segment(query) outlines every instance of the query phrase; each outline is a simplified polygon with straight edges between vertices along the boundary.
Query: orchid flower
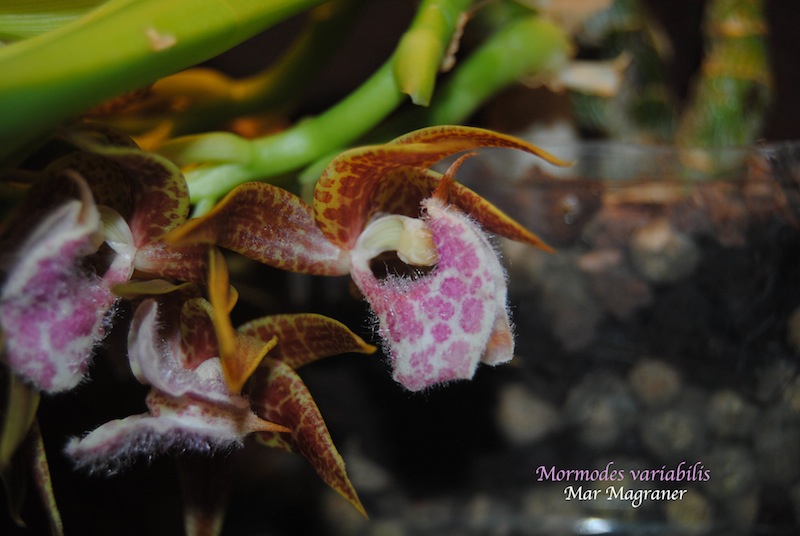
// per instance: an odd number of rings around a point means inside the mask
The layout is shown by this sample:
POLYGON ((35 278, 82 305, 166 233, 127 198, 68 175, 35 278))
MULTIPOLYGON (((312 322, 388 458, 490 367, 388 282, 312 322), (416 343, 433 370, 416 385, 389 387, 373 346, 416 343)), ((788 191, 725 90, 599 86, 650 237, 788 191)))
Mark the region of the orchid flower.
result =
POLYGON ((261 183, 247 183, 235 189, 205 216, 189 221, 166 238, 176 244, 208 243, 227 248, 271 266, 320 276, 350 274, 370 305, 378 321, 378 333, 393 367, 395 380, 412 392, 451 380, 472 378, 479 362, 495 365, 513 358, 513 337, 506 302, 506 275, 496 253, 485 233, 489 231, 548 250, 542 241, 478 195, 452 179, 463 158, 457 161, 445 176, 427 169, 441 159, 456 153, 481 147, 519 148, 556 164, 563 163, 524 141, 482 129, 448 126, 421 129, 382 145, 362 147, 342 153, 327 166, 315 188, 312 206, 277 186, 261 183), (373 270, 374 261, 389 250, 407 265, 423 267, 418 274, 377 276, 373 270))
POLYGON ((176 451, 212 452, 231 449, 241 445, 246 436, 256 433, 264 444, 300 452, 310 461, 322 478, 363 512, 362 507, 344 471, 344 463, 335 448, 318 410, 295 368, 320 358, 344 352, 372 353, 375 349, 337 321, 315 314, 276 315, 253 320, 234 330, 229 323, 228 313, 235 303, 235 293, 229 293, 227 270, 219 250, 212 249, 209 265, 210 301, 198 296, 195 285, 144 284, 132 283, 122 290, 129 292, 158 289, 159 296, 146 298, 136 309, 128 340, 130 366, 138 382, 152 387, 146 399, 148 412, 105 423, 81 439, 73 438, 65 451, 78 465, 92 469, 116 470, 137 457, 176 451), (232 346, 252 383, 250 397, 230 388, 230 372, 226 372, 221 354, 225 345, 232 346))
MULTIPOLYGON (((107 330, 106 319, 115 301, 109 286, 130 276, 130 263, 123 259, 117 261, 102 275, 84 269, 85 259, 96 253, 103 240, 100 212, 85 181, 78 176, 72 176, 79 190, 78 199, 69 199, 48 210, 37 224, 3 261, 7 275, 0 297, 0 320, 5 338, 5 360, 12 370, 42 391, 56 392, 74 388, 85 375, 93 348, 104 336, 107 330)), ((9 241, 17 239, 19 226, 9 226, 4 237, 9 241)))
POLYGON ((206 271, 204 247, 169 247, 158 237, 187 220, 189 206, 186 184, 176 167, 164 159, 145 153, 134 146, 104 146, 80 140, 84 147, 54 162, 43 171, 41 180, 31 187, 27 201, 5 228, 2 238, 6 254, 2 262, 7 277, 0 293, 0 323, 6 338, 6 361, 13 371, 42 391, 53 393, 72 389, 84 379, 95 346, 107 334, 117 298, 112 292, 112 286, 128 280, 136 272, 152 276, 202 280, 206 271))

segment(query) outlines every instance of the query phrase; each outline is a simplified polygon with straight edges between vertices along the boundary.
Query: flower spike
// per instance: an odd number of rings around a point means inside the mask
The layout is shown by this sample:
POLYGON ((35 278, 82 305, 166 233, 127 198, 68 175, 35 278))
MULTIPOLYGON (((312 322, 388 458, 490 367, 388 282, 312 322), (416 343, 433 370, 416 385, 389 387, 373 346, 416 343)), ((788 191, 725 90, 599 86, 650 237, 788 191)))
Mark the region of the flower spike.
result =
POLYGON ((231 323, 229 314, 235 303, 235 299, 229 285, 229 277, 225 260, 221 252, 216 248, 211 248, 209 265, 210 269, 209 281, 210 313, 217 339, 221 364, 227 384, 231 392, 239 393, 247 379, 250 377, 266 354, 278 344, 278 339, 274 336, 266 341, 262 341, 236 332, 231 323))

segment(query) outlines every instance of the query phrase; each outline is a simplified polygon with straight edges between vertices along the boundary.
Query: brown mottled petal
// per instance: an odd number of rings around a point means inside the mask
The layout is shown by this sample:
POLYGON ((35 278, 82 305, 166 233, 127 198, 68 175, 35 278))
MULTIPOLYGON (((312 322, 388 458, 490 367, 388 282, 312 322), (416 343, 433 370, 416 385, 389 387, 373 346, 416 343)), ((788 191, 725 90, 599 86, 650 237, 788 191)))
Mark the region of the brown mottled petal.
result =
POLYGON ((194 244, 183 246, 179 246, 167 243, 162 240, 157 240, 141 246, 136 252, 134 260, 134 267, 141 272, 144 272, 153 276, 170 278, 202 284, 206 282, 208 270, 208 246, 204 244, 194 244))
POLYGON ((234 189, 212 210, 203 217, 191 220, 170 235, 167 240, 180 244, 201 243, 216 244, 271 266, 296 272, 318 275, 343 275, 349 273, 349 257, 347 253, 326 239, 317 226, 310 206, 291 193, 272 185, 264 183, 247 183, 234 189))
POLYGON ((376 351, 375 347, 367 343, 343 324, 331 318, 317 314, 284 314, 264 317, 250 321, 237 329, 239 333, 265 341, 277 336, 279 342, 270 354, 270 358, 280 360, 295 369, 321 358, 344 353, 353 352, 370 354, 376 351))
MULTIPOLYGON (((70 181, 61 181, 60 187, 54 182, 67 173, 77 173, 84 179, 89 186, 97 204, 107 206, 118 212, 126 219, 130 217, 133 206, 133 194, 131 184, 127 177, 125 172, 117 163, 103 155, 92 152, 82 151, 76 151, 53 162, 46 168, 45 173, 48 178, 43 195, 48 196, 59 195, 59 188, 71 188, 70 181)), ((38 201, 42 203, 42 197, 37 196, 38 201)))
MULTIPOLYGON (((263 419, 285 425, 291 429, 291 434, 282 434, 284 441, 288 441, 296 451, 305 457, 323 480, 353 505, 360 513, 366 517, 365 511, 346 473, 344 461, 334 445, 320 412, 309 391, 295 370, 287 364, 267 357, 264 361, 269 373, 258 383, 257 388, 251 397, 254 411, 263 419)), ((264 434, 262 441, 268 444, 273 438, 273 433, 264 434)))
POLYGON ((189 217, 190 203, 187 184, 179 169, 172 162, 160 156, 137 149, 115 148, 104 148, 101 153, 117 162, 130 178, 134 194, 134 209, 129 225, 136 240, 136 245, 140 246, 157 239, 181 224, 189 217))
POLYGON ((396 214, 411 217, 418 217, 420 213, 420 201, 430 196, 441 175, 435 172, 422 168, 404 166, 392 170, 378 180, 373 196, 373 201, 367 212, 366 219, 367 223, 375 216, 379 214, 396 214))
POLYGON ((488 201, 466 187, 458 183, 453 183, 450 189, 450 203, 457 206, 483 226, 488 231, 515 241, 522 242, 539 248, 543 250, 553 252, 552 248, 541 239, 488 201))
POLYGON ((180 323, 181 347, 185 366, 192 369, 207 359, 212 357, 219 356, 219 351, 213 323, 209 315, 211 311, 210 303, 203 298, 194 298, 184 302, 181 310, 180 323))
POLYGON ((367 221, 368 214, 372 208, 377 208, 374 199, 379 183, 391 171, 401 167, 415 167, 426 168, 445 157, 468 147, 453 141, 443 141, 436 144, 391 144, 360 147, 342 153, 329 164, 318 181, 314 191, 313 204, 314 214, 321 231, 330 241, 347 250, 351 250, 367 221))
POLYGON ((445 157, 466 150, 484 147, 499 147, 523 150, 558 165, 566 164, 533 145, 516 138, 483 129, 457 126, 440 126, 422 129, 403 136, 383 145, 361 147, 344 152, 331 162, 318 181, 314 194, 314 213, 323 232, 331 241, 348 250, 352 248, 365 223, 381 178, 392 170, 404 166, 427 168, 445 157))
MULTIPOLYGON (((416 217, 419 215, 420 201, 432 195, 435 189, 439 186, 443 176, 438 172, 422 168, 402 167, 391 171, 380 181, 374 197, 374 205, 368 213, 368 219, 380 212, 416 217)), ((547 251, 553 250, 537 236, 523 227, 517 222, 498 208, 465 186, 454 181, 449 188, 449 203, 457 206, 479 223, 488 231, 508 238, 535 246, 547 251)))
POLYGON ((414 144, 419 143, 434 144, 446 141, 465 146, 463 150, 485 147, 498 147, 521 150, 535 155, 555 165, 564 166, 569 164, 536 146, 516 137, 481 128, 455 125, 443 125, 423 128, 413 131, 392 140, 389 144, 414 144))

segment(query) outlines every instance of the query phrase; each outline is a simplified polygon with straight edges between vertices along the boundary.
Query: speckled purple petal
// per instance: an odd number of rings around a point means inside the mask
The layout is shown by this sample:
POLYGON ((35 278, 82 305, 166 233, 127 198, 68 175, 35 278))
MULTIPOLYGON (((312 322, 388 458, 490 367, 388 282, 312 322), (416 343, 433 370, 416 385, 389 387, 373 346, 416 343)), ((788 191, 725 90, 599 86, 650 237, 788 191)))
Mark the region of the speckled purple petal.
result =
POLYGON ((430 273, 415 279, 394 275, 378 280, 369 267, 369 260, 357 247, 352 251, 354 280, 370 304, 379 324, 379 333, 384 342, 384 348, 392 362, 395 380, 411 391, 417 391, 439 383, 460 379, 471 379, 480 361, 493 365, 509 361, 513 355, 513 341, 506 305, 507 292, 505 274, 495 251, 477 224, 457 209, 431 197, 422 204, 427 213, 423 218, 431 232, 439 261, 430 273))
POLYGON ((149 414, 136 415, 103 424, 81 439, 72 438, 65 449, 67 455, 73 459, 78 467, 96 471, 115 472, 142 456, 152 457, 166 453, 187 451, 208 454, 241 446, 245 436, 251 432, 259 429, 259 419, 246 407, 227 405, 202 400, 189 396, 174 398, 152 390, 147 399, 149 414))
POLYGON ((133 372, 139 382, 153 386, 147 398, 148 413, 111 421, 102 425, 81 439, 72 438, 65 451, 82 468, 114 472, 140 456, 153 456, 167 452, 188 451, 208 453, 240 446, 245 436, 253 432, 285 432, 289 429, 261 419, 251 409, 248 400, 242 396, 228 391, 219 357, 208 358, 193 368, 186 368, 180 352, 180 331, 178 325, 165 324, 165 329, 158 329, 162 322, 171 320, 159 318, 159 303, 149 298, 138 307, 131 326, 129 341, 129 358, 133 372))
POLYGON ((106 334, 106 318, 115 301, 109 289, 109 284, 83 265, 85 257, 95 252, 102 241, 100 217, 90 195, 82 201, 70 200, 52 211, 33 231, 9 262, 8 277, 0 295, 0 320, 6 339, 6 359, 12 370, 41 390, 52 393, 70 389, 76 386, 85 375, 94 347, 106 334))
POLYGON ((241 396, 231 394, 227 387, 218 357, 207 359, 194 368, 187 368, 181 353, 180 332, 177 324, 165 333, 159 331, 160 323, 171 319, 159 319, 159 309, 157 300, 150 299, 143 302, 136 310, 130 329, 128 341, 129 360, 134 374, 141 383, 152 386, 159 391, 173 397, 192 396, 212 401, 244 407, 248 407, 248 401, 241 396))

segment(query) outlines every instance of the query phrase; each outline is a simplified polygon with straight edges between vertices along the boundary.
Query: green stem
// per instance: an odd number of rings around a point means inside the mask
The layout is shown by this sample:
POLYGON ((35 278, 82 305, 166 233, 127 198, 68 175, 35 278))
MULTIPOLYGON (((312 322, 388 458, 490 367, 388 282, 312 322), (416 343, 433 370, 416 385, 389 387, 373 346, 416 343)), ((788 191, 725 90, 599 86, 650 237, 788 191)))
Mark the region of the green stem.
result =
MULTIPOLYGON (((240 139, 241 143, 232 143, 228 136, 217 133, 177 139, 165 145, 160 151, 180 164, 208 162, 209 139, 219 136, 232 150, 227 163, 201 166, 187 171, 186 176, 193 202, 205 198, 217 199, 242 182, 273 177, 302 167, 326 154, 350 144, 376 125, 401 104, 405 97, 399 87, 394 73, 395 53, 373 75, 350 95, 322 114, 302 121, 288 130, 275 135, 251 141, 240 139)), ((471 0, 424 0, 418 9, 425 10, 438 4, 442 9, 464 11, 469 5, 471 0)), ((449 44, 452 34, 446 33, 447 28, 442 26, 438 41, 449 44)), ((224 151, 213 151, 217 160, 225 160, 224 151)), ((408 31, 415 31, 416 17, 408 31)))
POLYGON ((462 123, 493 95, 509 85, 527 77, 555 72, 569 61, 571 46, 569 38, 559 26, 538 16, 529 16, 503 28, 492 35, 468 57, 457 65, 453 73, 446 79, 437 92, 429 109, 412 109, 381 129, 380 138, 390 139, 404 132, 429 125, 462 123))
MULTIPOLYGON (((430 125, 462 123, 493 95, 509 85, 525 77, 557 70, 568 61, 571 48, 570 40, 560 27, 539 17, 529 16, 498 31, 463 61, 457 64, 453 73, 446 79, 437 92, 429 108, 414 108, 389 121, 369 134, 368 139, 360 140, 359 143, 383 143, 403 133, 430 125)), ((305 189, 313 185, 335 153, 324 155, 306 168, 298 178, 301 187, 305 189)))
POLYGON ((458 26, 463 23, 464 14, 462 7, 453 2, 428 2, 419 9, 409 30, 402 37, 395 52, 394 73, 402 92, 410 96, 413 103, 424 106, 428 105, 432 96, 437 76, 453 39, 445 42, 440 36, 448 35, 459 39, 458 26))
POLYGON ((203 0, 110 0, 80 19, 47 33, 0 48, 0 116, 0 160, 42 136, 55 125, 105 100, 206 60, 229 49, 270 26, 306 9, 322 4, 324 0, 203 0))
POLYGON ((483 103, 498 91, 526 77, 554 73, 569 60, 571 45, 568 37, 559 25, 539 17, 530 17, 514 23, 496 33, 482 46, 469 56, 442 88, 431 107, 427 119, 428 124, 461 123, 483 103))
POLYGON ((211 69, 201 67, 187 70, 158 81, 152 88, 148 99, 126 112, 105 119, 125 131, 137 134, 160 129, 166 123, 171 127, 166 134, 172 137, 192 134, 221 127, 234 118, 256 113, 261 114, 278 109, 283 113, 302 95, 305 88, 338 48, 355 19, 356 11, 364 4, 365 0, 334 0, 315 8, 307 14, 307 24, 282 56, 270 67, 252 76, 236 79, 211 69))
MULTIPOLYGON (((209 155, 215 153, 229 162, 191 169, 185 172, 193 202, 206 197, 217 199, 239 184, 251 180, 274 177, 299 168, 321 156, 348 144, 382 120, 403 101, 404 95, 397 87, 391 60, 383 64, 365 83, 343 100, 322 114, 302 121, 286 131, 260 139, 250 141, 224 133, 214 133, 179 139, 162 147, 161 153, 181 164, 202 161, 209 162, 209 155), (226 155, 218 153, 214 147, 218 140, 233 149, 226 155), (233 138, 239 143, 230 144, 233 138), (250 155, 248 162, 242 160, 250 155)), ((224 152, 221 143, 217 148, 224 152)))

